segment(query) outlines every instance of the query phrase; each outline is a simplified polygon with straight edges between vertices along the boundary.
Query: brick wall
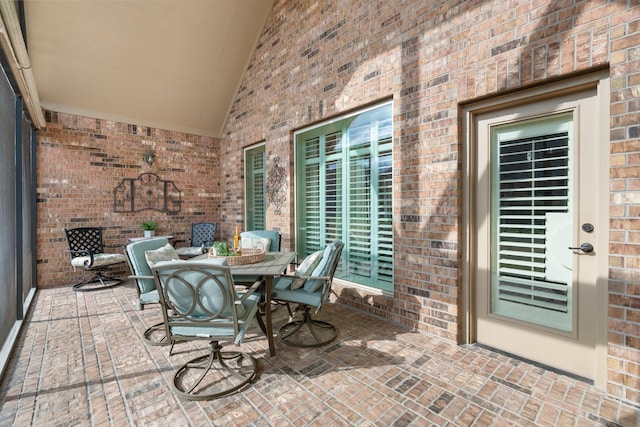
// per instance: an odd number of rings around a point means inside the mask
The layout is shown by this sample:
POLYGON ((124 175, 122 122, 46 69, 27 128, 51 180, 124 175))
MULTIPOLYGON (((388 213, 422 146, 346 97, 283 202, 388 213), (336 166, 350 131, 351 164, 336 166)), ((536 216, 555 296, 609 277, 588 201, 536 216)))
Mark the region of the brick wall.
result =
MULTIPOLYGON (((172 235, 180 239, 189 239, 192 222, 218 222, 224 184, 216 178, 221 175, 217 140, 213 138, 163 130, 92 118, 46 111, 46 128, 37 132, 37 284, 41 288, 78 283, 82 275, 81 270, 74 272, 71 266, 63 229, 71 227, 92 226, 105 226, 104 240, 107 245, 126 244, 128 238, 142 236, 141 222, 154 219, 159 224, 158 235, 172 235), (171 180, 182 193, 183 202, 179 213, 172 214, 151 210, 136 212, 114 212, 114 188, 125 178, 136 178, 144 172, 152 172, 164 180, 171 180), (155 161, 150 168, 141 158, 149 148, 156 153, 155 161)), ((126 266, 116 273, 130 274, 126 266)))
POLYGON ((394 167, 395 289, 393 298, 338 285, 340 302, 455 341, 461 339, 461 252, 460 248, 461 194, 459 104, 601 67, 609 67, 611 79, 610 164, 610 242, 608 306, 608 393, 632 402, 640 401, 640 154, 640 9, 633 1, 485 1, 475 0, 443 2, 418 1, 324 0, 319 2, 276 0, 235 101, 220 140, 47 111, 47 127, 37 134, 38 286, 44 287, 74 283, 78 278, 69 265, 62 228, 84 225, 105 226, 107 243, 125 243, 127 238, 141 235, 140 222, 153 218, 160 223, 159 233, 187 237, 191 222, 218 221, 222 235, 229 236, 234 227, 243 223, 243 147, 266 141, 267 174, 277 156, 288 171, 289 192, 280 216, 270 206, 267 212, 267 226, 283 232, 283 249, 293 248, 293 130, 392 96, 394 103, 394 167), (149 171, 174 182, 183 193, 182 212, 170 216, 159 212, 113 213, 113 188, 124 178, 132 178, 149 171), (151 168, 140 159, 149 146, 158 154, 151 168))
MULTIPOLYGON (((609 67, 611 76, 611 224, 609 310, 609 359, 608 392, 635 403, 640 400, 640 253, 638 226, 640 139, 640 46, 640 8, 624 1, 453 1, 449 2, 341 0, 315 2, 276 0, 224 128, 225 150, 221 155, 233 164, 241 164, 243 146, 266 140, 267 169, 276 155, 291 169, 293 164, 292 131, 378 100, 394 97, 394 166, 395 290, 393 299, 350 288, 340 288, 340 301, 405 324, 457 341, 461 330, 460 248, 461 194, 459 103, 497 94, 598 67, 609 67)), ((285 247, 291 247, 293 230, 293 201, 290 195, 280 216, 269 207, 267 223, 282 230, 285 247)), ((228 191, 221 217, 237 220, 242 211, 242 198, 228 191)), ((241 172, 229 176, 227 185, 241 189, 241 172)), ((289 175, 289 195, 293 194, 293 181, 289 175)))

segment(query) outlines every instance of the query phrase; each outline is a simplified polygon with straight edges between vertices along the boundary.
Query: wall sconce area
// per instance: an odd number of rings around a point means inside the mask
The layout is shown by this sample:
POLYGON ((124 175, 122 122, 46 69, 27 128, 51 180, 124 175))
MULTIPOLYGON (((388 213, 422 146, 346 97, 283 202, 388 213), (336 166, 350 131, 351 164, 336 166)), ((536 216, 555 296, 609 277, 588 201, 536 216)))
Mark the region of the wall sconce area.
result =
POLYGON ((155 155, 153 151, 150 148, 143 156, 143 161, 149 165, 151 167, 155 159, 155 155))

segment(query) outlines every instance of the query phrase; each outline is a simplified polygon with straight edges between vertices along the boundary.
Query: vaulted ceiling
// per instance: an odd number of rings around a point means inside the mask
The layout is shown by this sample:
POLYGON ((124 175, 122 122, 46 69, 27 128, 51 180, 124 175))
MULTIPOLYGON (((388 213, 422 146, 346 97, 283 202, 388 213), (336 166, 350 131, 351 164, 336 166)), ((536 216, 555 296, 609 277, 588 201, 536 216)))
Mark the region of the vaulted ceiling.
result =
POLYGON ((232 102, 272 6, 273 0, 26 0, 24 4, 28 52, 41 105, 46 109, 135 124, 211 136, 219 136, 232 102))

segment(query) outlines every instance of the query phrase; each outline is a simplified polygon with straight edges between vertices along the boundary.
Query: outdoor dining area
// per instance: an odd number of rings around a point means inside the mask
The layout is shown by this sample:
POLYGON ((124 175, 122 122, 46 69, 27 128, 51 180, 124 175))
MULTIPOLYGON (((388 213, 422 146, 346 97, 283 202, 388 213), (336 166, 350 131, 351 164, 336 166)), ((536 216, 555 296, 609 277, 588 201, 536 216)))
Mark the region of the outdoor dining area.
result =
MULTIPOLYGON (((195 357, 208 354, 209 344, 205 341, 178 342, 170 353, 169 347, 148 345, 143 338, 145 330, 163 318, 159 304, 148 305, 143 311, 136 308, 137 291, 135 281, 130 279, 116 287, 97 292, 75 292, 68 286, 39 291, 0 387, 0 425, 158 425, 242 425, 271 426, 294 425, 340 426, 363 425, 542 425, 584 425, 635 426, 637 421, 633 410, 585 383, 477 346, 462 347, 433 336, 409 330, 402 326, 349 309, 337 303, 328 303, 317 317, 332 323, 339 331, 337 339, 325 346, 313 348, 292 347, 275 338, 276 356, 270 356, 268 341, 256 321, 251 322, 241 345, 226 344, 225 349, 247 353, 256 359, 258 372, 252 382, 236 392, 217 399, 197 401, 183 399, 171 389, 176 369, 195 357)), ((272 312, 275 331, 288 321, 288 312, 283 306, 272 312)))
POLYGON ((0 1, 0 201, 0 426, 577 426, 640 427, 640 222, 638 37, 640 28, 639 2, 485 0, 450 2, 324 0, 319 2, 286 0, 0 1))
POLYGON ((81 268, 90 277, 71 287, 76 292, 100 291, 118 286, 122 280, 105 275, 104 271, 116 266, 126 260, 131 273, 128 277, 136 282, 138 295, 136 306, 141 311, 146 305, 160 304, 163 320, 146 329, 143 335, 146 342, 153 346, 170 346, 169 354, 178 342, 201 340, 209 342, 211 347, 208 356, 200 356, 179 368, 174 375, 173 390, 181 397, 191 400, 204 400, 222 397, 238 390, 254 379, 257 373, 257 363, 251 355, 235 352, 222 352, 223 341, 230 341, 237 345, 242 343, 251 322, 255 318, 268 341, 269 356, 276 356, 272 316, 274 302, 286 305, 290 321, 278 330, 278 337, 290 346, 307 348, 325 345, 336 339, 337 329, 329 323, 312 319, 311 310, 319 311, 330 296, 333 277, 340 262, 344 244, 338 239, 296 264, 296 252, 281 252, 281 234, 274 230, 240 231, 237 226, 231 245, 216 239, 217 223, 194 223, 188 246, 176 249, 168 236, 138 238, 130 239, 124 254, 108 253, 102 240, 102 228, 81 228, 65 229, 72 266, 81 268), (301 320, 294 320, 293 304, 304 313, 301 320))
POLYGON ((336 241, 296 266, 296 253, 278 251, 277 231, 248 232, 236 242, 246 253, 262 255, 245 263, 238 258, 211 255, 212 246, 193 256, 181 258, 166 237, 135 239, 124 250, 132 274, 114 285, 98 280, 88 289, 60 287, 39 291, 0 388, 0 425, 335 425, 339 426, 362 425, 591 425, 636 426, 638 412, 581 381, 477 345, 461 346, 340 305, 340 296, 330 290, 343 243, 336 241), (304 290, 311 280, 318 280, 316 294, 304 290), (295 280, 303 282, 294 290, 291 285, 295 280))

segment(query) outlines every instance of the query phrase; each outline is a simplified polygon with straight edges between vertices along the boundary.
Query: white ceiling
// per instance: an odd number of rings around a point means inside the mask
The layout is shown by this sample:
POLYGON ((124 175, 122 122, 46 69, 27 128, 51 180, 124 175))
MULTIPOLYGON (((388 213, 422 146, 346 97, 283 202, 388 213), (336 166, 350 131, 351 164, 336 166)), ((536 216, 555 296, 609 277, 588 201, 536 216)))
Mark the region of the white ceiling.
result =
POLYGON ((232 102, 272 6, 274 0, 25 0, 25 13, 28 52, 41 104, 46 109, 135 124, 210 136, 219 136, 232 102))

